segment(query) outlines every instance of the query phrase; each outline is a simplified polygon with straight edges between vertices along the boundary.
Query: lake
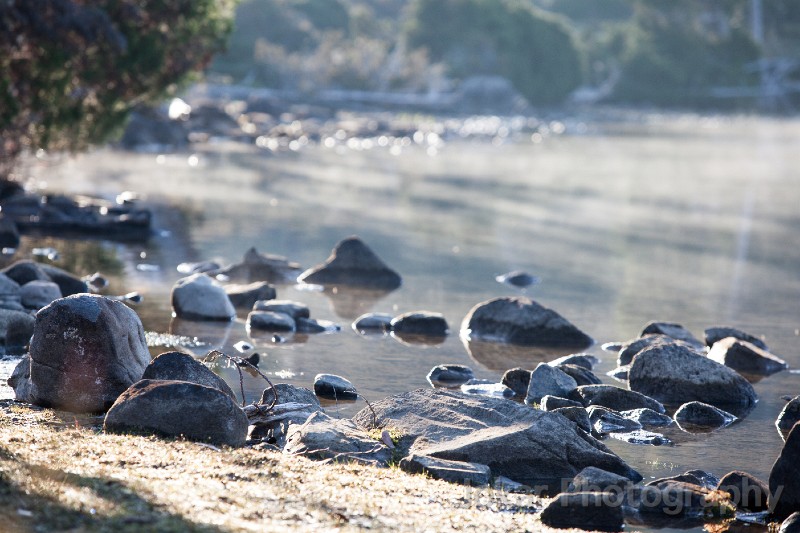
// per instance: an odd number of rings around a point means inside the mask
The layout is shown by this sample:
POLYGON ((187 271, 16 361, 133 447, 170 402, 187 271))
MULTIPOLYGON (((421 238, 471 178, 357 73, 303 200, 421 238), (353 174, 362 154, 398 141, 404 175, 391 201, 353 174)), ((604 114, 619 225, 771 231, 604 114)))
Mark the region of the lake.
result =
MULTIPOLYGON (((616 354, 601 351, 602 343, 634 338, 651 319, 681 323, 701 338, 706 327, 728 324, 759 336, 793 368, 800 368, 800 121, 774 118, 643 114, 629 120, 565 120, 551 125, 552 135, 499 138, 495 142, 446 139, 432 148, 412 142, 392 151, 375 143, 350 146, 308 146, 296 151, 271 151, 219 139, 191 153, 157 155, 101 150, 66 161, 33 163, 29 170, 35 185, 68 192, 110 196, 124 190, 140 191, 154 208, 157 235, 144 245, 25 238, 20 254, 34 246, 51 245, 62 253, 58 265, 83 275, 98 269, 111 275, 110 293, 140 292, 145 300, 137 308, 146 330, 195 337, 207 343, 195 353, 217 348, 234 355, 233 343, 248 339, 262 356, 260 368, 274 380, 310 387, 317 372, 345 375, 370 400, 429 385, 425 374, 438 363, 471 365, 477 377, 498 380, 505 368, 530 366, 563 354, 521 354, 467 347, 459 338, 460 323, 472 306, 489 298, 519 293, 495 281, 495 275, 521 268, 542 278, 526 294, 563 315, 598 341, 589 351, 603 360, 594 371, 607 382, 625 386, 604 374, 615 367, 616 354), (172 320, 169 296, 180 262, 215 259, 225 264, 240 261, 247 248, 288 257, 308 268, 323 261, 339 239, 356 234, 404 278, 402 288, 384 295, 330 294, 279 285, 278 297, 307 303, 314 318, 341 323, 342 331, 275 343, 268 337, 249 339, 242 314, 230 326, 172 320), (397 314, 416 310, 441 311, 449 323, 451 335, 440 345, 409 345, 390 337, 362 337, 349 328, 354 316, 370 311, 397 314)), ((648 479, 699 468, 721 475, 738 468, 765 479, 783 443, 773 423, 784 403, 780 396, 800 394, 800 375, 787 370, 753 384, 761 401, 746 419, 713 433, 677 435, 675 446, 637 446, 609 439, 604 442, 648 479)), ((247 398, 255 400, 265 386, 261 379, 244 374, 247 398)), ((327 405, 331 415, 352 416, 364 403, 327 405)), ((217 368, 238 392, 236 370, 217 368)))

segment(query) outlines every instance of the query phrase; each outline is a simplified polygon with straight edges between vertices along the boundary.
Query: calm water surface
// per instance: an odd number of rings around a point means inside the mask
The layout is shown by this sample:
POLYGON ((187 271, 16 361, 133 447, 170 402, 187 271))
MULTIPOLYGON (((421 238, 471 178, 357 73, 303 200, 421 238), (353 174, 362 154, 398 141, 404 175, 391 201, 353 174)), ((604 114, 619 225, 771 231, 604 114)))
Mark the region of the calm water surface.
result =
MULTIPOLYGON (((274 154, 234 144, 216 143, 197 153, 160 156, 101 151, 58 165, 33 166, 31 174, 54 189, 111 196, 126 188, 144 193, 158 204, 156 226, 163 231, 146 245, 46 241, 62 251, 62 265, 84 274, 97 267, 116 273, 110 290, 120 293, 138 290, 146 299, 137 309, 147 330, 200 337, 211 347, 234 353, 232 345, 243 338, 253 342, 264 357, 260 368, 277 380, 310 387, 317 372, 344 374, 370 400, 428 385, 424 375, 437 363, 459 363, 471 366, 479 377, 497 380, 505 369, 520 365, 530 367, 555 356, 494 352, 467 347, 457 338, 461 320, 472 306, 489 298, 516 293, 494 281, 494 275, 522 268, 543 278, 528 295, 559 312, 598 341, 589 351, 603 360, 596 372, 601 375, 615 367, 615 354, 603 353, 600 343, 636 337, 646 321, 679 321, 701 338, 705 327, 728 324, 760 336, 794 368, 800 368, 800 175, 800 121, 754 118, 656 117, 655 116, 641 122, 592 124, 534 144, 528 140, 504 144, 447 142, 434 157, 414 145, 396 156, 383 149, 356 151, 310 147, 301 151, 274 154), (308 267, 323 261, 336 241, 355 233, 403 277, 403 287, 371 300, 343 293, 332 295, 280 286, 277 296, 308 303, 315 318, 340 322, 343 331, 275 345, 268 339, 248 339, 243 312, 231 326, 194 324, 171 319, 169 296, 179 262, 216 259, 226 264, 240 260, 247 248, 283 255, 308 267), (453 334, 436 346, 406 345, 390 337, 362 338, 348 327, 355 315, 368 311, 396 314, 417 309, 444 313, 453 334)), ((700 467, 720 475, 738 468, 765 479, 782 443, 773 423, 784 402, 779 396, 800 394, 800 375, 783 372, 754 384, 761 402, 745 420, 712 434, 677 436, 678 444, 668 447, 635 446, 608 439, 607 444, 648 479, 700 467)), ((261 380, 245 375, 246 392, 253 398, 264 388, 261 380)), ((330 413, 349 416, 364 405, 360 403, 328 407, 330 413)), ((235 371, 219 369, 238 388, 235 371)))

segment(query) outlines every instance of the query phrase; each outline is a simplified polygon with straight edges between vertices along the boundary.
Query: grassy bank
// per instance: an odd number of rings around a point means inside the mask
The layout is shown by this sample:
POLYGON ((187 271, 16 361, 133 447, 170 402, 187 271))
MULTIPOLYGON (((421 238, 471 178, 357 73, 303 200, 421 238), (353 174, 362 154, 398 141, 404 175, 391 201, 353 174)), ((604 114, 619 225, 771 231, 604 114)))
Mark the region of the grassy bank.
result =
POLYGON ((492 493, 407 474, 397 469, 379 469, 367 466, 320 463, 266 449, 219 449, 192 442, 136 436, 105 435, 98 429, 103 419, 25 406, 4 399, 0 407, 0 530, 17 531, 291 531, 350 531, 364 529, 402 531, 512 531, 545 529, 534 513, 543 503, 532 496, 492 493))

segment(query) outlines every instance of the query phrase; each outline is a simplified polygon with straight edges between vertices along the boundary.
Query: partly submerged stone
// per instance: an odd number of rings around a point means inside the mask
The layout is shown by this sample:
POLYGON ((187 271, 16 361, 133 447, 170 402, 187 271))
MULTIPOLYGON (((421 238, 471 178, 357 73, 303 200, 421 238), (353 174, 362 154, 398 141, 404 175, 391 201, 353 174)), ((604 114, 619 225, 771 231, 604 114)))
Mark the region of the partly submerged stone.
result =
POLYGON ((377 333, 382 334, 390 330, 393 316, 385 313, 366 313, 356 318, 352 324, 352 329, 358 333, 364 335, 372 333, 377 333))
POLYGON ((500 398, 512 398, 515 394, 512 390, 503 384, 494 382, 490 380, 473 379, 461 385, 459 389, 463 394, 485 396, 500 398))
POLYGON ((348 380, 341 376, 330 374, 317 374, 314 379, 314 392, 319 397, 334 400, 353 400, 357 399, 358 394, 353 384, 348 380))
POLYGON ((760 512, 769 510, 768 504, 769 490, 767 483, 746 472, 737 471, 733 471, 726 474, 720 479, 716 488, 729 494, 731 499, 731 503, 739 509, 751 512, 760 512))
POLYGON ((571 377, 558 368, 549 365, 545 363, 540 363, 532 372, 528 389, 526 393, 525 403, 530 404, 534 404, 539 403, 544 396, 548 395, 562 397, 568 397, 569 393, 577 387, 576 381, 571 377))
POLYGON ((595 375, 592 371, 585 368, 584 367, 571 364, 562 364, 555 367, 571 377, 575 380, 578 386, 591 385, 596 385, 603 384, 599 377, 595 375))
POLYGON ((659 334, 666 335, 674 339, 685 342, 698 349, 703 349, 705 344, 697 339, 690 331, 680 324, 664 322, 654 321, 647 324, 640 333, 640 337, 650 334, 659 334))
POLYGON ((588 407, 587 410, 593 430, 598 434, 603 435, 611 433, 624 433, 639 430, 642 428, 641 424, 633 420, 624 417, 619 413, 611 409, 605 407, 593 405, 588 407))
POLYGON ((468 313, 461 324, 461 336, 472 340, 496 342, 524 345, 560 348, 585 348, 593 344, 594 340, 556 312, 543 306, 528 298, 518 297, 500 297, 476 305, 468 313))
POLYGON ((274 332, 294 332, 297 326, 295 320, 289 315, 285 313, 269 311, 252 311, 247 315, 246 326, 247 330, 251 332, 261 331, 274 332))
POLYGON ((256 281, 265 281, 271 283, 281 284, 294 283, 298 275, 302 270, 299 264, 288 260, 284 257, 276 255, 259 253, 256 248, 252 247, 244 254, 243 261, 220 269, 207 271, 208 275, 232 281, 248 283, 256 281))
POLYGON ((692 426, 699 426, 707 428, 720 428, 728 425, 735 421, 737 417, 729 413, 711 405, 702 402, 692 401, 681 405, 674 415, 674 419, 683 429, 691 429, 692 426))
POLYGON ((258 301, 272 300, 276 298, 277 293, 275 287, 264 281, 258 281, 248 284, 235 284, 223 286, 229 299, 235 308, 246 309, 252 309, 255 303, 258 301))
POLYGON ((558 367, 565 365, 573 365, 581 367, 591 371, 595 365, 597 365, 600 361, 596 356, 584 353, 579 353, 577 354, 572 354, 564 356, 548 362, 549 365, 558 367))
POLYGON ((385 290, 393 290, 401 286, 401 277, 389 267, 357 236, 351 236, 337 243, 327 260, 323 263, 307 270, 298 277, 299 282, 329 286, 344 286, 385 290))
POLYGON ((433 367, 427 376, 427 380, 433 385, 449 387, 455 387, 474 379, 474 372, 470 367, 458 364, 444 364, 433 367))
POLYGON ((558 494, 541 513, 541 519, 542 523, 553 528, 566 529, 574 528, 598 531, 622 531, 624 524, 624 515, 621 503, 621 497, 600 492, 572 492, 558 494))
POLYGON ((593 466, 589 466, 580 471, 573 479, 568 486, 568 492, 604 492, 608 490, 619 493, 631 486, 632 482, 629 478, 612 473, 593 466))
POLYGON ((287 315, 294 319, 310 317, 310 308, 304 303, 288 300, 270 300, 258 300, 253 306, 253 311, 263 311, 277 313, 282 313, 287 315))
POLYGON ((673 418, 666 414, 658 412, 648 408, 641 408, 637 409, 620 411, 620 415, 626 418, 634 421, 644 426, 656 426, 654 427, 668 426, 674 424, 673 418))
POLYGON ((227 295, 224 288, 206 274, 199 273, 178 280, 173 287, 171 293, 171 299, 173 311, 176 317, 188 320, 207 320, 230 321, 235 318, 236 312, 234 307, 227 295))
POLYGON ((426 311, 416 311, 402 314, 392 319, 390 324, 390 328, 393 334, 402 336, 406 335, 413 336, 413 335, 443 337, 447 335, 449 327, 445 318, 441 313, 426 311))
POLYGON ((765 342, 759 338, 735 328, 723 326, 713 327, 705 329, 705 343, 709 348, 719 341, 729 337, 733 337, 750 343, 767 352, 769 349, 765 342))
POLYGON ((567 398, 580 402, 585 406, 597 405, 618 411, 623 411, 644 408, 651 409, 659 413, 664 413, 666 408, 658 401, 637 392, 610 385, 600 384, 598 385, 588 385, 580 386, 571 391, 567 398))
POLYGON ((732 337, 728 337, 714 343, 708 353, 707 358, 746 374, 769 375, 783 370, 788 367, 785 361, 749 342, 732 337))

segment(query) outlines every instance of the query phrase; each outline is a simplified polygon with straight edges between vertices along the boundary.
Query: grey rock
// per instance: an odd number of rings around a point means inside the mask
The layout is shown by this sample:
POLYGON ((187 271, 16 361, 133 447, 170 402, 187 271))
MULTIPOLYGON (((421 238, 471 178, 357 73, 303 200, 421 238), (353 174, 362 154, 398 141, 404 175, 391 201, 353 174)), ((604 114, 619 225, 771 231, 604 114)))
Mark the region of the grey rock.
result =
POLYGON ((20 290, 20 297, 22 305, 27 308, 37 310, 49 304, 53 301, 62 297, 61 291, 58 285, 51 281, 37 280, 33 280, 22 286, 20 290))
POLYGON ((257 301, 272 300, 277 297, 277 292, 275 288, 266 281, 259 281, 248 284, 236 284, 223 286, 229 299, 235 308, 244 309, 252 309, 257 301))
POLYGON ((246 328, 250 331, 289 332, 294 332, 296 328, 295 320, 290 316, 284 313, 280 313, 268 311, 252 311, 247 315, 246 328))
POLYGON ((630 365, 624 365, 616 368, 606 373, 608 376, 620 381, 627 381, 630 368, 630 365))
POLYGON ((33 332, 35 320, 28 312, 8 309, 0 309, 0 339, 6 347, 6 351, 10 348, 18 348, 27 345, 33 332))
POLYGON ((19 284, 4 273, 0 272, 0 295, 7 297, 15 297, 19 299, 20 288, 21 288, 19 284))
POLYGON ((29 394, 25 401, 47 407, 53 407, 78 412, 95 412, 107 410, 121 393, 140 378, 151 358, 145 339, 143 327, 136 313, 122 303, 98 295, 80 294, 57 300, 37 312, 30 348, 31 361, 29 394))
POLYGON ((227 383, 202 363, 195 359, 190 355, 180 352, 172 351, 163 353, 155 357, 148 365, 143 372, 142 379, 176 381, 185 381, 215 388, 236 399, 236 395, 227 383))
POLYGON ((631 486, 632 482, 629 478, 612 473, 593 466, 589 466, 580 471, 573 479, 570 483, 568 489, 569 492, 604 492, 608 490, 619 493, 631 486))
POLYGON ((573 492, 558 494, 541 513, 541 522, 550 527, 565 529, 570 528, 584 529, 600 531, 622 531, 624 524, 624 515, 622 506, 617 497, 607 493, 593 492, 573 492))
POLYGON ((416 311, 402 314, 396 317, 391 321, 390 328, 394 334, 409 335, 440 336, 446 336, 448 332, 448 325, 444 317, 441 313, 437 313, 426 311, 416 311))
POLYGON ((584 407, 582 403, 577 401, 551 395, 545 395, 540 401, 540 409, 547 411, 554 411, 552 410, 568 407, 578 407, 582 408, 584 407))
POLYGON ((523 289, 540 282, 540 278, 523 271, 516 270, 495 277, 495 280, 499 283, 505 284, 517 288, 523 289))
POLYGON ((796 396, 787 402, 778 416, 775 423, 782 437, 785 437, 798 421, 800 421, 800 396, 796 396))
POLYGON ((87 284, 85 281, 69 272, 55 266, 47 264, 41 264, 40 267, 50 280, 58 285, 61 293, 64 297, 76 294, 86 293, 90 292, 87 284))
POLYGON ((674 519, 685 516, 701 516, 708 515, 717 516, 725 514, 722 510, 727 504, 727 494, 707 489, 698 485, 671 480, 665 480, 653 485, 648 485, 642 488, 637 508, 638 512, 646 514, 652 513, 668 515, 674 519))
POLYGON ((528 298, 518 297, 500 297, 476 305, 468 313, 461 324, 461 333, 463 337, 474 340, 546 347, 575 348, 581 349, 590 346, 595 341, 556 312, 541 305, 528 298))
POLYGON ((583 407, 571 406, 557 408, 552 410, 552 412, 558 413, 575 423, 579 428, 587 433, 591 433, 592 427, 588 412, 583 407))
POLYGON ((529 488, 528 486, 510 479, 504 476, 496 476, 491 487, 495 490, 502 491, 508 493, 526 492, 529 488))
POLYGON ((789 433, 779 456, 773 465, 768 480, 770 494, 769 505, 775 517, 782 520, 791 514, 800 511, 800 424, 796 424, 789 433))
POLYGON ((681 405, 674 415, 674 419, 683 428, 694 426, 701 426, 715 428, 720 428, 728 425, 735 421, 737 417, 711 405, 696 401, 692 401, 681 405))
POLYGON ((769 349, 765 342, 759 338, 735 328, 729 327, 721 326, 719 327, 713 327, 705 329, 705 342, 708 347, 710 347, 717 342, 729 337, 733 337, 750 343, 765 351, 769 351, 769 349))
POLYGON ((314 392, 319 397, 336 400, 353 400, 357 399, 357 391, 351 382, 345 378, 337 375, 329 374, 317 374, 314 379, 314 392))
POLYGON ((17 225, 11 217, 6 217, 4 214, 0 213, 0 248, 17 248, 20 243, 20 237, 17 225))
POLYGON ((680 324, 654 321, 647 324, 640 333, 640 337, 650 334, 659 334, 666 335, 674 339, 688 343, 697 349, 705 348, 705 344, 697 339, 693 334, 680 324))
POLYGON ((670 440, 662 434, 653 432, 643 429, 637 429, 620 432, 612 432, 608 435, 613 439, 636 445, 647 445, 658 446, 671 444, 670 440))
POLYGON ((515 392, 501 383, 496 383, 489 380, 481 380, 473 379, 460 386, 460 391, 465 394, 470 395, 487 396, 501 398, 512 398, 515 392))
POLYGON ((206 271, 208 275, 214 277, 220 276, 235 282, 250 283, 256 281, 264 281, 279 284, 293 284, 302 270, 299 264, 288 260, 284 257, 276 255, 260 253, 252 246, 244 255, 243 261, 221 269, 206 271))
MULTIPOLYGON (((319 401, 313 391, 304 387, 300 387, 289 384, 281 383, 277 383, 275 386, 278 396, 278 403, 291 403, 310 404, 312 410, 322 410, 319 401)), ((267 387, 263 392, 259 402, 261 404, 268 405, 274 400, 274 393, 271 387, 267 387)))
POLYGON ((288 300, 262 300, 256 302, 253 307, 253 311, 261 311, 286 314, 295 320, 299 318, 310 318, 310 311, 308 306, 302 303, 288 300))
POLYGON ((7 381, 8 386, 14 390, 16 399, 19 401, 31 403, 31 382, 30 378, 31 360, 30 355, 25 355, 15 367, 7 381))
POLYGON ((207 275, 200 273, 178 280, 174 285, 171 292, 171 300, 173 311, 178 318, 189 320, 207 320, 230 321, 236 316, 235 310, 223 287, 207 275))
POLYGON ((544 363, 540 363, 532 373, 530 383, 526 394, 525 403, 530 404, 539 403, 544 396, 549 395, 563 397, 568 397, 569 393, 578 386, 576 381, 571 377, 558 368, 552 367, 544 363))
MULTIPOLYGON (((275 445, 281 448, 285 447, 287 435, 291 425, 303 425, 313 413, 323 411, 318 399, 312 390, 284 383, 274 384, 277 391, 279 404, 293 403, 310 405, 308 408, 290 412, 283 420, 267 425, 254 425, 250 434, 250 439, 274 438, 275 445)), ((264 390, 260 399, 259 404, 267 406, 272 403, 274 396, 273 390, 270 386, 264 390)))
POLYGON ((456 364, 446 364, 433 367, 427 376, 427 380, 433 385, 451 386, 458 386, 471 380, 474 379, 474 374, 472 369, 468 366, 456 364))
POLYGON ((207 261, 193 262, 186 262, 178 265, 177 270, 179 273, 186 274, 205 273, 219 270, 222 266, 220 264, 214 261, 206 260, 207 261))
POLYGON ((647 408, 638 408, 640 409, 626 410, 622 410, 619 414, 627 419, 632 420, 644 426, 653 426, 657 427, 673 425, 674 421, 671 417, 666 414, 647 408))
POLYGON ((644 349, 655 345, 672 344, 679 344, 691 349, 697 351, 695 347, 688 343, 685 343, 663 334, 649 334, 644 336, 624 343, 618 353, 618 357, 617 361, 619 366, 625 366, 630 364, 635 356, 637 354, 644 349))
POLYGON ((383 333, 389 331, 393 317, 392 315, 381 313, 367 313, 358 317, 352 324, 353 330, 361 334, 365 334, 375 332, 383 333))
POLYGON ((531 377, 531 371, 521 368, 514 368, 506 371, 501 378, 501 382, 515 392, 515 395, 522 397, 526 396, 531 377))
POLYGON ((75 294, 88 292, 88 286, 79 278, 55 266, 37 263, 29 260, 22 260, 14 263, 3 269, 1 272, 21 286, 31 281, 38 280, 55 282, 59 287, 60 291, 63 296, 67 296, 75 294))
MULTIPOLYGON (((465 395, 443 389, 420 389, 381 400, 372 405, 380 422, 395 428, 403 435, 397 444, 399 449, 444 459, 479 463, 489 466, 494 476, 505 475, 530 486, 559 487, 563 478, 570 479, 584 467, 592 465, 638 480, 642 478, 619 458, 598 441, 577 428, 575 424, 560 415, 533 409, 509 400, 465 395)), ((373 414, 366 407, 352 419, 363 428, 372 428, 373 414)))
POLYGON ((336 461, 365 463, 384 467, 388 465, 392 457, 392 451, 383 443, 372 438, 361 428, 350 420, 344 419, 333 419, 321 412, 314 413, 301 425, 294 424, 289 426, 283 451, 290 455, 302 455, 317 459, 331 459, 336 461))
POLYGON ((761 375, 769 375, 785 369, 789 367, 784 360, 746 341, 740 340, 733 337, 729 337, 718 341, 712 346, 708 353, 708 358, 743 373, 761 375))
POLYGON ((412 454, 400 460, 399 467, 406 472, 417 474, 425 473, 433 478, 466 485, 481 486, 488 485, 491 478, 491 471, 488 466, 476 463, 446 460, 423 455, 412 454))
POLYGON ((21 260, 13 263, 0 271, 8 278, 17 283, 20 287, 28 282, 36 280, 52 281, 42 268, 41 264, 30 260, 21 260))
POLYGON ((685 472, 684 475, 691 475, 695 477, 698 481, 700 486, 710 489, 716 489, 717 485, 719 484, 720 478, 714 474, 710 472, 699 469, 693 469, 685 472))
POLYGON ((731 369, 704 357, 683 346, 672 344, 653 346, 642 351, 634 358, 629 374, 629 388, 666 404, 677 405, 692 401, 699 401, 723 408, 730 406, 752 406, 757 402, 757 396, 752 386, 740 375, 731 369))
POLYGON ((299 333, 312 334, 341 331, 341 327, 337 324, 333 322, 300 317, 295 320, 296 332, 299 333))
POLYGON ((333 286, 347 286, 385 290, 393 290, 401 286, 401 278, 395 271, 390 268, 358 237, 352 236, 341 241, 335 246, 327 260, 323 263, 305 271, 298 277, 298 281, 306 283, 333 286))
POLYGON ((778 533, 800 533, 800 511, 793 513, 789 516, 782 522, 778 533))
POLYGON ((645 484, 647 486, 657 486, 665 482, 669 481, 685 483, 695 485, 700 487, 704 487, 702 480, 695 473, 688 471, 681 474, 660 478, 650 481, 645 484))
POLYGON ((142 432, 177 437, 181 436, 188 439, 236 447, 244 445, 247 434, 248 424, 247 417, 231 396, 215 388, 184 381, 142 380, 134 384, 119 396, 106 415, 103 430, 114 433, 142 432))
POLYGON ((738 509, 753 512, 769 511, 768 503, 769 491, 768 484, 746 472, 737 471, 733 471, 726 474, 720 479, 716 489, 722 491, 726 492, 731 496, 731 501, 738 509))
POLYGON ((559 367, 563 365, 573 365, 584 368, 590 371, 601 361, 598 358, 590 354, 580 353, 578 354, 573 354, 564 356, 548 362, 549 365, 559 367))
POLYGON ((641 429, 642 426, 637 422, 626 418, 613 410, 600 406, 590 406, 586 409, 589 416, 592 427, 596 433, 602 435, 617 432, 628 432, 641 429))
POLYGON ((567 397, 570 399, 581 402, 584 406, 597 405, 618 411, 622 411, 643 408, 651 409, 659 413, 664 413, 666 408, 659 402, 642 394, 611 385, 601 385, 588 385, 580 386, 571 391, 567 397))
POLYGON ((572 377, 576 382, 578 386, 601 384, 602 382, 599 377, 595 375, 592 371, 586 369, 586 368, 570 364, 563 364, 555 367, 572 377))

